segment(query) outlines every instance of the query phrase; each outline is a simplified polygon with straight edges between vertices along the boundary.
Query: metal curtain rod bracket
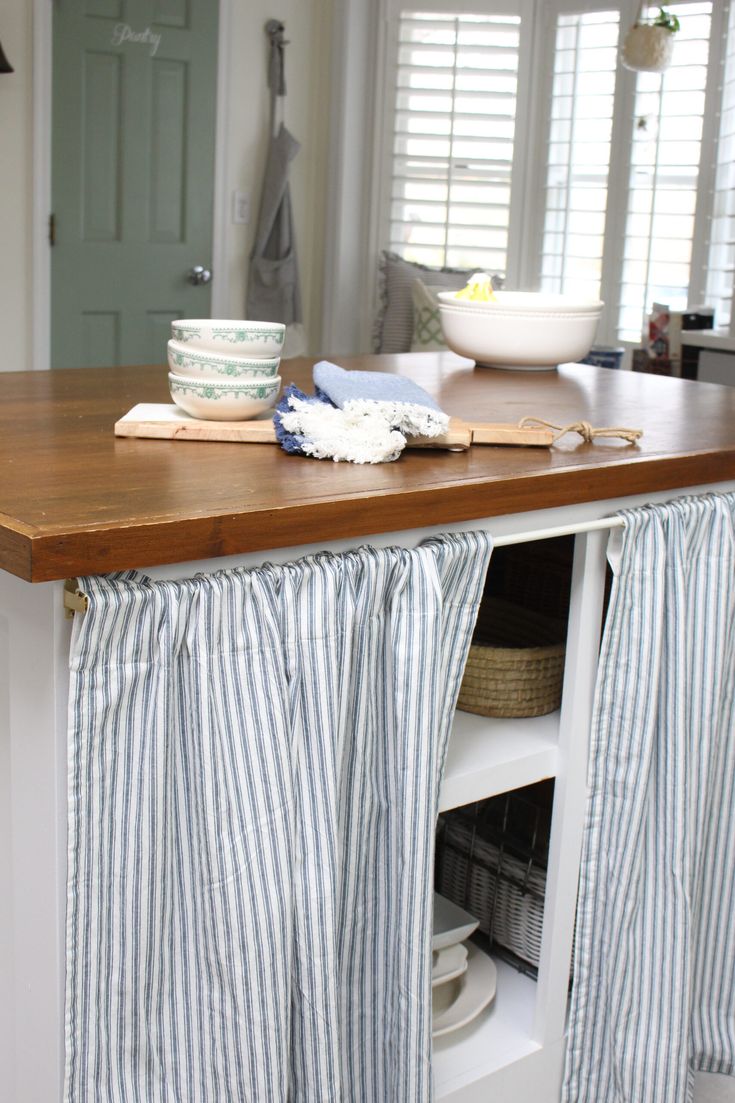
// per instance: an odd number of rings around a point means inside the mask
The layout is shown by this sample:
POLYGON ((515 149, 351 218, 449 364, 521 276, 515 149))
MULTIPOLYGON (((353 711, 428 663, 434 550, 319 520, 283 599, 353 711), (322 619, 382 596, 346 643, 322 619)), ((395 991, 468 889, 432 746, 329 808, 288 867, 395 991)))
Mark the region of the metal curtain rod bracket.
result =
POLYGON ((87 611, 89 604, 88 596, 79 589, 78 579, 74 578, 65 580, 64 585, 64 593, 63 602, 66 618, 71 619, 76 612, 83 613, 87 611))

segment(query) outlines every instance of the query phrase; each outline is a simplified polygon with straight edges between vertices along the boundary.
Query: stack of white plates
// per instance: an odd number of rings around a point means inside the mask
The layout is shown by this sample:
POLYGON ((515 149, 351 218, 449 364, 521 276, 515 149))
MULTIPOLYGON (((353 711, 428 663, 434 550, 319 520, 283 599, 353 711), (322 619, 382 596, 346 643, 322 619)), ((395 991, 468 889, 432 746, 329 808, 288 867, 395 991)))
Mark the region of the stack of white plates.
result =
POLYGON ((245 420, 255 417, 275 404, 281 381, 278 371, 285 330, 283 324, 252 321, 197 319, 186 319, 172 322, 172 339, 168 342, 169 384, 172 397, 177 405, 192 416, 206 420, 231 421, 245 420))
POLYGON ((478 926, 479 921, 440 894, 434 893, 434 922, 432 946, 432 1036, 436 1038, 467 1025, 494 999, 496 984, 496 968, 492 960, 473 945, 465 945, 465 941, 478 926))

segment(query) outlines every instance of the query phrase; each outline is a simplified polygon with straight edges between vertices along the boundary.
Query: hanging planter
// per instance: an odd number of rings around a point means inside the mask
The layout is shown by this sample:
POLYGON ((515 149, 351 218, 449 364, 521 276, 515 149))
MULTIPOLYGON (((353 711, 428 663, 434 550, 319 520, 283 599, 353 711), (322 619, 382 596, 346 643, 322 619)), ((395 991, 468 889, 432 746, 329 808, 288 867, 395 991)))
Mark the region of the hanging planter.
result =
POLYGON ((659 14, 654 20, 644 18, 644 9, 647 5, 641 3, 637 19, 626 35, 622 50, 622 62, 625 67, 634 71, 653 72, 662 72, 670 65, 673 55, 675 36, 680 26, 678 18, 660 7, 659 14))

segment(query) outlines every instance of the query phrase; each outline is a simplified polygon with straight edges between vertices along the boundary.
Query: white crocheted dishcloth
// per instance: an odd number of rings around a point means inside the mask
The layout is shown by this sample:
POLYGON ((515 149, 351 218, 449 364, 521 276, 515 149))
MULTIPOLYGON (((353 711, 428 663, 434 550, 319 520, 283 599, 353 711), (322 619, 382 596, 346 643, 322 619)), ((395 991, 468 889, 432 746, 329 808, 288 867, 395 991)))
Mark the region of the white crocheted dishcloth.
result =
POLYGON ((290 411, 279 414, 284 429, 303 438, 301 446, 304 453, 319 459, 331 458, 336 462, 344 461, 362 464, 372 464, 394 461, 406 447, 406 436, 392 426, 377 402, 350 404, 367 407, 356 411, 350 408, 340 409, 324 403, 308 401, 291 396, 288 400, 290 411))

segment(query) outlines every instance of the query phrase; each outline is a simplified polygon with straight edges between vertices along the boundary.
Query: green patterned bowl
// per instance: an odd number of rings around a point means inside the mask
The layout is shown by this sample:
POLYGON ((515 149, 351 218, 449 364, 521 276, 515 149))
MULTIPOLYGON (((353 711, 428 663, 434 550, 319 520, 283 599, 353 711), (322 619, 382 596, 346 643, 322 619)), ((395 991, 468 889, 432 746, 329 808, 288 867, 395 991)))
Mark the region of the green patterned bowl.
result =
POLYGON ((191 378, 210 379, 214 381, 227 381, 230 377, 244 382, 251 381, 263 381, 277 376, 280 362, 279 357, 263 359, 234 355, 220 355, 191 347, 184 343, 169 339, 168 346, 168 362, 170 370, 173 374, 191 378))
POLYGON ((201 319, 182 319, 172 322, 172 337, 194 349, 222 354, 235 354, 247 357, 266 358, 281 357, 286 327, 281 323, 235 320, 201 319))
POLYGON ((169 386, 172 397, 177 406, 194 417, 206 420, 225 421, 239 421, 252 419, 262 412, 274 406, 280 389, 280 376, 255 382, 234 379, 223 381, 185 377, 169 373, 169 386))

